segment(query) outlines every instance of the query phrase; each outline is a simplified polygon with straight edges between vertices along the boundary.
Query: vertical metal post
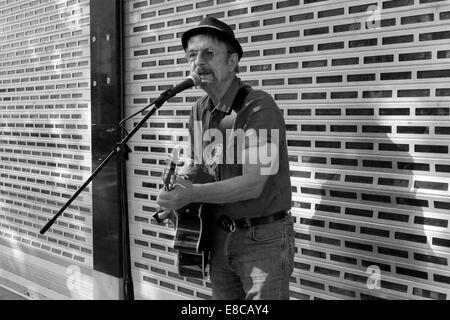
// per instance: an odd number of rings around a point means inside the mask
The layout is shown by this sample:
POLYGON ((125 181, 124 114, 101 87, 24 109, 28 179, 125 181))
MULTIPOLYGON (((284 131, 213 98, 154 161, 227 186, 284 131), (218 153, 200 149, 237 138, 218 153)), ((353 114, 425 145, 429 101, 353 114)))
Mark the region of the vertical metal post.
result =
MULTIPOLYGON (((124 115, 123 84, 123 63, 122 46, 123 0, 96 0, 91 2, 90 12, 91 24, 91 74, 92 82, 91 86, 92 120, 92 167, 96 168, 113 148, 115 143, 121 140, 121 132, 118 124, 124 115)), ((93 205, 93 242, 94 272, 111 283, 109 288, 104 288, 97 291, 98 297, 102 299, 107 298, 109 293, 111 299, 119 298, 134 299, 130 269, 127 202, 126 193, 125 160, 117 159, 108 164, 92 183, 93 205), (117 289, 117 294, 111 290, 111 286, 117 289)), ((94 296, 96 291, 94 287, 94 296)))

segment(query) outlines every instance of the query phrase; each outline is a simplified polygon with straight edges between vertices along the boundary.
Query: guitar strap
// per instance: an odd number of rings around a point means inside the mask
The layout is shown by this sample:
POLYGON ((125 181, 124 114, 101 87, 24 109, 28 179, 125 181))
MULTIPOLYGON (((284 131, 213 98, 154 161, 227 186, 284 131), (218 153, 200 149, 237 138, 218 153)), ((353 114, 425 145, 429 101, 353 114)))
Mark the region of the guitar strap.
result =
POLYGON ((224 119, 225 118, 229 119, 232 112, 234 110, 236 114, 241 110, 246 97, 251 90, 252 90, 250 86, 245 86, 241 88, 240 88, 237 93, 229 111, 229 112, 226 113, 222 112, 213 112, 210 116, 210 127, 217 128, 218 123, 224 119))
POLYGON ((234 100, 232 105, 232 109, 237 113, 240 111, 247 96, 252 90, 253 89, 249 86, 245 86, 241 88, 240 88, 234 100))

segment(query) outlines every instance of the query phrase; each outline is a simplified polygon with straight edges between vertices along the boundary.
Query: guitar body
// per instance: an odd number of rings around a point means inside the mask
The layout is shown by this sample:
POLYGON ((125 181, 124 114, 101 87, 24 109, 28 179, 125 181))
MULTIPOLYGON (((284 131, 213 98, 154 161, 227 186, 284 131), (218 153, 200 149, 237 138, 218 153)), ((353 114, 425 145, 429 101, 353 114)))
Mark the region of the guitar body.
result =
POLYGON ((176 233, 174 243, 174 249, 178 250, 178 272, 182 276, 197 278, 203 278, 207 276, 206 267, 208 263, 209 247, 208 249, 209 237, 209 221, 206 212, 206 205, 199 203, 192 203, 181 209, 177 210, 176 233))

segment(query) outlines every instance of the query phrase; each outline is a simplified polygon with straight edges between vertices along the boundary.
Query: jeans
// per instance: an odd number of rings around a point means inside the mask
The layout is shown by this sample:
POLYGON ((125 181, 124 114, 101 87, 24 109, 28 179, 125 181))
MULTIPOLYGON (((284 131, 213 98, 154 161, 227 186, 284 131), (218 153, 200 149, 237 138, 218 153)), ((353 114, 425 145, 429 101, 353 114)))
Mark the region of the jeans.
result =
POLYGON ((212 235, 210 262, 210 277, 212 288, 212 298, 218 300, 289 300, 289 283, 292 272, 295 252, 293 222, 292 216, 288 215, 287 217, 271 223, 256 226, 246 229, 238 229, 229 233, 217 225, 213 226, 212 235))

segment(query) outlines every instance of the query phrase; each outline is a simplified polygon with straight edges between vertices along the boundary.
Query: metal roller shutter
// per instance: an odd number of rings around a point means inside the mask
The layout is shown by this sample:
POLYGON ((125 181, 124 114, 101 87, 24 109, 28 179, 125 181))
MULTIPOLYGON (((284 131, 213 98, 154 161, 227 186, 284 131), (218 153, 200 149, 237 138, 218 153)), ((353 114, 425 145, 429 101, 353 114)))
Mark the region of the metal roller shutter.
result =
POLYGON ((89 175, 91 170, 90 91, 89 0, 58 1, 54 0, 26 1, 8 0, 0 2, 0 206, 0 283, 32 298, 70 298, 84 299, 92 297, 92 284, 89 275, 92 271, 91 191, 85 191, 61 217, 46 234, 40 236, 39 231, 89 175), (67 280, 74 271, 84 274, 79 287, 72 288, 67 280))
MULTIPOLYGON (((136 0, 126 2, 126 108, 129 115, 143 107, 170 85, 177 83, 186 76, 187 68, 180 42, 181 33, 196 24, 206 15, 213 15, 232 25, 246 52, 241 64, 241 78, 258 88, 269 91, 283 110, 287 124, 297 248, 291 291, 292 299, 448 299, 450 291, 449 185, 450 177, 449 146, 450 2, 425 0, 365 1, 290 0, 286 1, 245 1, 223 0, 193 1, 136 0)), ((165 159, 176 141, 188 135, 186 130, 190 107, 203 92, 189 90, 167 103, 130 144, 133 151, 128 165, 133 267, 136 295, 141 298, 185 298, 206 299, 210 297, 209 282, 180 278, 176 273, 176 256, 171 246, 174 231, 170 226, 158 226, 151 220, 165 159)))

